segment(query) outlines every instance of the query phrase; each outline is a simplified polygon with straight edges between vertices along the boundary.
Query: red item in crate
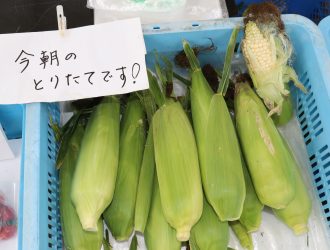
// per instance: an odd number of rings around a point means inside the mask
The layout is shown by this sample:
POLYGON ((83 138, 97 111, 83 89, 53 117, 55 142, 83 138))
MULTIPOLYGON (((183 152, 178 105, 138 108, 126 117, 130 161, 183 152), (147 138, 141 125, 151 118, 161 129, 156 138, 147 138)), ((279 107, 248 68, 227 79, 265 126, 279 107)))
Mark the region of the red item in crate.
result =
POLYGON ((13 209, 5 204, 5 198, 0 193, 0 240, 4 240, 8 239, 12 237, 16 234, 17 228, 17 220, 15 212, 13 209))

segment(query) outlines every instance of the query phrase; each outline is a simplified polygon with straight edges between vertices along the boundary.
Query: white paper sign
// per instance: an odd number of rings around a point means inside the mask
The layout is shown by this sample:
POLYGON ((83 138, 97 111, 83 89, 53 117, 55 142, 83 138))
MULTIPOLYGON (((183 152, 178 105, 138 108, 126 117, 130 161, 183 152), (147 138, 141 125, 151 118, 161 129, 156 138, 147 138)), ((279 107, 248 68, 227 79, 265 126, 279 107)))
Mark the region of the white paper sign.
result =
POLYGON ((65 30, 63 35, 58 31, 37 32, 33 33, 4 34, 0 35, 0 104, 5 104, 39 102, 50 102, 72 100, 100 96, 121 94, 145 89, 149 87, 146 70, 145 58, 146 50, 144 42, 140 19, 134 18, 119 21, 73 29, 65 30))
POLYGON ((15 157, 11 149, 8 144, 6 136, 0 123, 0 161, 3 160, 13 159, 15 157))

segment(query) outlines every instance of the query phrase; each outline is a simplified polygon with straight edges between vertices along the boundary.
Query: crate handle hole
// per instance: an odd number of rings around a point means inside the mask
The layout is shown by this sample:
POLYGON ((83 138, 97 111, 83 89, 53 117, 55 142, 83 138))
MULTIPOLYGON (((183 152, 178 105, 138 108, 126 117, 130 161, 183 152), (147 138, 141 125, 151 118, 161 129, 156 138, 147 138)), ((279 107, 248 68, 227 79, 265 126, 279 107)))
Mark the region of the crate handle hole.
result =
POLYGON ((154 26, 153 29, 156 30, 160 30, 160 26, 154 26))
POLYGON ((192 27, 198 27, 201 26, 197 23, 194 23, 193 22, 192 27))

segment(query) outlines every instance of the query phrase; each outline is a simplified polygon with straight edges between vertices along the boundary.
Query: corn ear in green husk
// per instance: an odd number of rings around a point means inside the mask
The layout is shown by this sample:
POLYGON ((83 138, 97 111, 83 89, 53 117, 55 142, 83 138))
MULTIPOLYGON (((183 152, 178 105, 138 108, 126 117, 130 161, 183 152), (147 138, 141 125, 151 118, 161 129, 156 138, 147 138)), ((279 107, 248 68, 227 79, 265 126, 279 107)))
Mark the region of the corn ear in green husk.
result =
POLYGON ((152 125, 151 125, 147 136, 147 140, 144 149, 142 164, 140 173, 138 186, 137 190, 137 194, 135 210, 135 230, 143 233, 147 222, 150 209, 152 195, 155 166, 154 148, 153 141, 152 129, 152 125))
POLYGON ((251 4, 244 13, 244 36, 242 42, 242 50, 246 63, 250 75, 257 93, 263 100, 267 108, 270 110, 269 115, 276 114, 281 115, 284 97, 289 96, 290 92, 285 87, 289 80, 292 80, 295 86, 306 92, 305 88, 299 81, 294 69, 288 65, 288 63, 293 51, 292 45, 285 31, 285 27, 281 17, 280 11, 272 2, 262 2, 264 3, 251 4))
POLYGON ((145 143, 145 114, 142 106, 140 102, 137 98, 131 97, 128 101, 124 114, 122 122, 120 140, 120 147, 118 173, 114 195, 112 202, 102 215, 106 223, 115 239, 121 241, 129 238, 134 228, 134 219, 137 190, 141 165, 145 143))
POLYGON ((229 223, 234 233, 238 239, 240 243, 243 248, 249 250, 253 250, 254 248, 252 239, 251 234, 247 232, 245 227, 238 221, 234 221, 229 223))
POLYGON ((193 132, 189 120, 180 104, 176 102, 168 102, 159 109, 155 114, 153 120, 153 126, 154 144, 157 174, 160 188, 160 192, 163 210, 165 217, 171 226, 175 228, 177 232, 177 239, 181 241, 186 241, 189 239, 191 227, 198 221, 202 214, 203 200, 202 186, 200 178, 197 148, 193 132))
POLYGON ((65 248, 73 250, 98 250, 101 248, 103 236, 103 224, 101 220, 98 220, 97 226, 99 231, 95 232, 88 232, 83 230, 77 213, 71 201, 71 188, 73 176, 74 173, 82 138, 83 137, 84 129, 82 124, 78 124, 67 144, 66 153, 63 159, 59 175, 60 185, 60 210, 62 231, 65 248))
POLYGON ((159 188, 156 176, 155 178, 151 206, 148 221, 144 232, 145 242, 148 250, 181 250, 181 243, 176 238, 176 232, 167 222, 163 213, 160 197, 159 188))
POLYGON ((72 184, 71 198, 76 209, 82 225, 86 231, 97 231, 97 224, 102 213, 112 200, 115 186, 118 165, 119 147, 120 105, 117 97, 105 97, 101 103, 97 105, 93 112, 89 121, 84 135, 72 184))
POLYGON ((166 99, 163 92, 160 89, 156 79, 150 74, 148 74, 151 92, 156 100, 160 107, 155 114, 152 121, 156 169, 160 192, 161 202, 164 214, 167 221, 176 231, 176 236, 179 241, 185 241, 189 240, 191 227, 198 221, 201 216, 203 207, 203 194, 200 176, 198 154, 194 134, 189 120, 185 112, 180 104, 170 99, 166 99))
MULTIPOLYGON (((287 225, 293 230, 296 235, 300 235, 308 231, 308 219, 310 215, 312 206, 311 201, 306 186, 303 181, 299 168, 297 164, 294 164, 287 167, 293 167, 295 177, 296 181, 296 194, 294 198, 285 208, 277 210, 273 209, 274 214, 287 225)), ((294 157, 291 153, 288 157, 292 157, 294 162, 295 161, 294 157)), ((286 144, 289 154, 290 152, 289 146, 286 144)))
POLYGON ((261 222, 262 215, 262 211, 264 207, 264 205, 260 202, 256 193, 249 173, 246 165, 244 159, 242 159, 243 171, 245 180, 246 190, 246 195, 241 216, 239 219, 240 223, 246 228, 248 233, 253 232, 258 230, 261 222))
POLYGON ((290 165, 295 164, 287 155, 287 149, 281 138, 281 137, 272 120, 268 115, 265 107, 261 101, 256 95, 250 87, 248 83, 237 83, 236 87, 235 104, 236 124, 244 155, 253 183, 255 189, 259 199, 262 203, 270 207, 278 209, 285 208, 293 199, 295 195, 295 182, 294 173, 290 165))
POLYGON ((191 236, 189 240, 189 243, 192 250, 200 250, 198 249, 205 250, 203 249, 212 250, 226 250, 229 240, 229 231, 228 222, 221 222, 218 218, 212 207, 208 204, 206 200, 204 200, 203 212, 201 218, 194 226, 191 231, 191 236))
POLYGON ((191 93, 191 105, 193 122, 198 148, 201 172, 203 186, 206 198, 215 211, 221 221, 230 221, 239 219, 241 214, 245 197, 245 187, 239 145, 234 126, 224 98, 221 93, 214 94, 211 89, 202 72, 197 59, 187 41, 183 41, 183 47, 191 66, 192 72, 191 76, 192 80, 191 93))

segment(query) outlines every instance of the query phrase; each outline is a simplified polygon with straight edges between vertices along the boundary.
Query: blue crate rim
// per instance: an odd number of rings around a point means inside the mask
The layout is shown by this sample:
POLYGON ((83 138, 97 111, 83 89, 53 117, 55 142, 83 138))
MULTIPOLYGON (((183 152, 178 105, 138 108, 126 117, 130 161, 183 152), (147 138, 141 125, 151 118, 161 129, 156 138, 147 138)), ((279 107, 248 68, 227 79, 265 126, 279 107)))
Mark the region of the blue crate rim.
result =
POLYGON ((329 54, 330 54, 330 16, 328 16, 321 20, 321 21, 318 26, 319 26, 320 29, 325 39, 329 54))

